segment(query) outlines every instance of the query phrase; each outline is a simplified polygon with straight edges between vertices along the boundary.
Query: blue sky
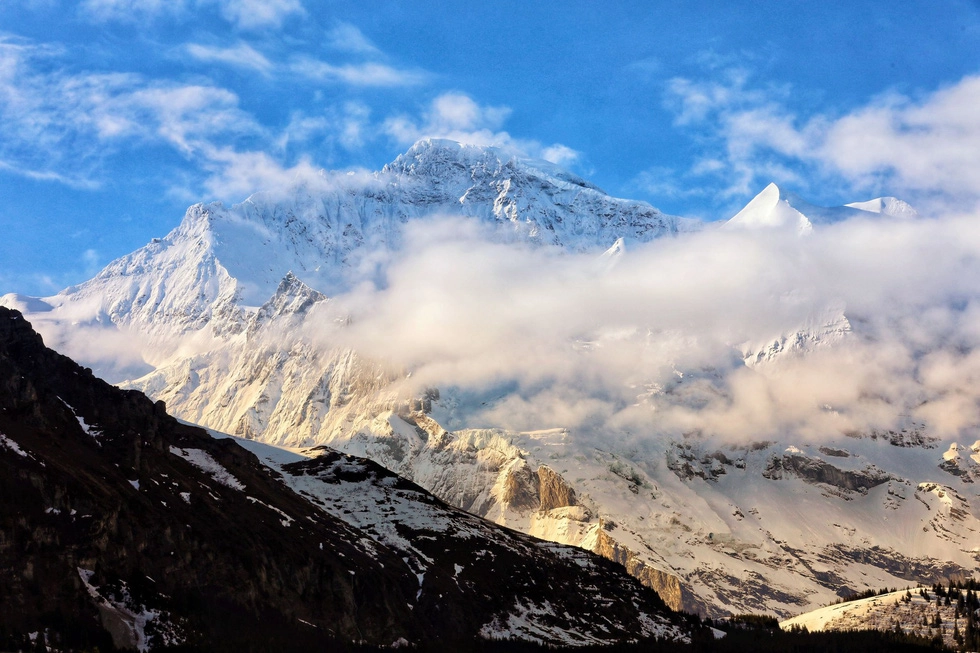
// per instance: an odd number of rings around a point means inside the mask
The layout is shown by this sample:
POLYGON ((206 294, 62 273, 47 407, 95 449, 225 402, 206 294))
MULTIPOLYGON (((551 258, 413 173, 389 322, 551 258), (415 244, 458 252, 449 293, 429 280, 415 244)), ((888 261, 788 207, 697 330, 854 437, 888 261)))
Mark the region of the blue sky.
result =
POLYGON ((919 206, 974 210, 980 193, 980 4, 973 2, 814 3, 810 2, 620 2, 609 8, 594 2, 405 3, 284 0, 3 0, 0 10, 0 289, 44 296, 90 277, 107 262, 176 227, 187 206, 200 200, 234 202, 316 168, 379 168, 422 136, 439 136, 504 145, 563 164, 617 196, 643 199, 670 213, 710 219, 727 218, 772 180, 818 204, 831 205, 883 195, 896 195, 919 206))

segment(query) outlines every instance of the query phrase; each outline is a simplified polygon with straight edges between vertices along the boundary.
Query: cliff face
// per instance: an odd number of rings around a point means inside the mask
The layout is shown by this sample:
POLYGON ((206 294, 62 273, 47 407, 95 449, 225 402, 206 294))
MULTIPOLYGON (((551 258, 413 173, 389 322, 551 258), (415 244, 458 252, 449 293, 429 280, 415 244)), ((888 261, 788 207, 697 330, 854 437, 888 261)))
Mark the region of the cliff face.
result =
POLYGON ((669 574, 646 564, 641 557, 609 536, 603 529, 599 529, 593 551, 603 557, 623 565, 629 573, 640 580, 644 585, 653 589, 660 595, 666 604, 675 610, 696 613, 703 613, 707 611, 707 607, 702 600, 690 591, 677 576, 669 574))

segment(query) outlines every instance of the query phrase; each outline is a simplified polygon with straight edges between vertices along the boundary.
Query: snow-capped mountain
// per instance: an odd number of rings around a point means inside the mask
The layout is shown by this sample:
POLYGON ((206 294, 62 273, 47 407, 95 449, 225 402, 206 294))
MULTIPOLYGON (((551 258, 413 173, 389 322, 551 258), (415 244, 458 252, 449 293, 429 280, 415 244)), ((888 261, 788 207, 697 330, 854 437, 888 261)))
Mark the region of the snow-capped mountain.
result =
MULTIPOLYGON (((3 299, 8 306, 38 313, 50 309, 51 317, 81 326, 138 329, 142 357, 149 365, 158 366, 179 349, 187 347, 187 335, 196 333, 201 349, 210 347, 210 337, 221 338, 239 333, 251 308, 266 302, 289 271, 329 296, 362 280, 375 280, 375 272, 401 244, 401 228, 410 220, 442 215, 471 217, 504 241, 512 240, 582 252, 623 238, 642 242, 696 227, 695 222, 663 214, 646 203, 613 198, 589 183, 544 161, 526 160, 495 148, 470 146, 443 140, 422 140, 377 173, 328 173, 282 192, 261 192, 230 208, 219 203, 193 205, 174 231, 111 263, 93 279, 42 301, 9 295, 3 299)), ((97 369, 116 379, 130 371, 103 367, 97 369)))
MULTIPOLYGON (((488 230, 495 241, 592 254, 587 273, 598 277, 629 262, 633 243, 684 236, 698 225, 665 215, 644 203, 617 199, 549 164, 515 158, 495 149, 424 140, 375 175, 324 174, 322 184, 256 195, 236 207, 196 205, 173 233, 114 263, 89 282, 42 300, 8 296, 5 301, 32 311, 42 333, 47 328, 72 353, 72 334, 128 336, 137 355, 121 366, 118 349, 101 363, 188 421, 264 443, 297 447, 326 446, 375 461, 455 506, 527 533, 596 551, 622 564, 673 606, 715 615, 750 612, 794 614, 862 589, 936 580, 950 574, 975 574, 980 567, 977 440, 935 436, 909 415, 895 429, 832 430, 838 407, 820 407, 818 426, 735 438, 718 436, 696 416, 706 407, 737 402, 728 378, 776 378, 795 362, 865 335, 841 303, 822 304, 779 332, 760 331, 730 341, 719 363, 675 367, 668 377, 631 379, 621 413, 631 419, 565 427, 552 413, 532 429, 503 429, 486 418, 525 407, 521 386, 505 382, 482 388, 416 382, 413 372, 350 347, 349 335, 361 328, 336 298, 357 283, 385 284, 385 262, 404 247, 402 225, 438 214, 461 215, 488 230), (662 426, 657 417, 681 408, 686 426, 662 426)), ((907 204, 888 198, 830 209, 816 207, 771 185, 725 226, 748 239, 784 225, 791 238, 858 217, 878 221, 915 219, 907 204)), ((641 360, 670 335, 636 325, 568 342, 569 352, 594 352, 614 341, 630 341, 641 360)), ((80 356, 88 364, 99 365, 99 356, 80 356)))
POLYGON ((775 183, 771 183, 723 226, 727 228, 785 228, 794 229, 801 234, 807 234, 813 231, 814 224, 830 224, 851 218, 877 214, 897 218, 910 219, 917 216, 916 210, 903 201, 892 197, 878 198, 864 202, 856 202, 837 207, 821 207, 811 204, 795 194, 779 188, 775 183))

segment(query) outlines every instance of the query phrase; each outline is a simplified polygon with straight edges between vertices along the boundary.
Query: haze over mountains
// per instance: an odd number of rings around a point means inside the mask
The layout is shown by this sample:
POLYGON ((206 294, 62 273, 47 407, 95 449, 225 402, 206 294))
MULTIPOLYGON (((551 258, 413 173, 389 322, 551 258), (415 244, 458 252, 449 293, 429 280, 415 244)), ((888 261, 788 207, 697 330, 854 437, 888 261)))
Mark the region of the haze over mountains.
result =
POLYGON ((496 149, 422 140, 375 175, 324 173, 318 182, 256 194, 236 206, 194 205, 174 231, 110 265, 90 281, 46 299, 7 295, 2 302, 25 312, 47 341, 122 385, 141 389, 183 419, 269 444, 329 447, 372 459, 456 506, 539 537, 589 548, 621 563, 673 605, 712 615, 761 610, 787 617, 850 592, 980 570, 980 434, 977 313, 980 294, 980 236, 968 218, 921 216, 901 200, 885 198, 822 209, 771 185, 724 226, 665 215, 646 203, 617 199, 570 173, 496 149))

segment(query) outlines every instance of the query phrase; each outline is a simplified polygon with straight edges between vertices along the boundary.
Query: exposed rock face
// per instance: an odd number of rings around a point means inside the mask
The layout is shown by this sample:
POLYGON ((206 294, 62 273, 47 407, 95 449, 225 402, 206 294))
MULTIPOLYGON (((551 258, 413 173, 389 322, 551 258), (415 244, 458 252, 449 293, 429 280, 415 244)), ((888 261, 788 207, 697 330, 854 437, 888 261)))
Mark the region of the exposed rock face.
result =
POLYGON ((540 511, 547 511, 557 508, 576 505, 575 491, 565 481, 562 477, 547 466, 540 466, 537 472, 539 481, 540 511))
POLYGON ((607 534, 604 529, 599 529, 594 551, 599 554, 624 566, 630 574, 636 577, 645 585, 657 591, 666 603, 676 610, 698 613, 710 612, 702 600, 691 592, 677 577, 647 565, 637 554, 619 543, 607 534))
POLYGON ((973 483, 980 480, 980 440, 977 440, 969 449, 958 443, 951 444, 949 449, 943 454, 943 461, 939 464, 939 468, 948 473, 958 477, 965 483, 973 483))
POLYGON ((502 502, 517 511, 522 512, 538 508, 540 504, 540 478, 538 472, 533 471, 523 459, 516 459, 506 474, 504 484, 504 492, 501 498, 502 502))
POLYGON ((608 643, 654 636, 684 637, 685 631, 659 598, 610 562, 588 553, 514 533, 451 508, 417 486, 368 461, 323 450, 321 457, 287 468, 292 477, 336 488, 333 494, 291 489, 282 474, 230 439, 213 439, 203 430, 181 424, 139 392, 116 389, 46 347, 19 313, 0 308, 0 639, 0 647, 17 646, 29 632, 41 632, 52 643, 64 648, 189 646, 210 650, 278 649, 311 650, 351 641, 388 645, 398 640, 454 646, 477 638, 498 637, 572 643, 608 643), (567 591, 586 584, 589 593, 567 591))
POLYGON ((878 469, 871 466, 859 471, 842 470, 825 461, 798 453, 790 453, 780 457, 774 456, 763 474, 766 478, 775 480, 782 478, 785 473, 790 473, 809 482, 829 485, 846 491, 866 493, 868 489, 881 485, 889 480, 890 476, 878 469))

